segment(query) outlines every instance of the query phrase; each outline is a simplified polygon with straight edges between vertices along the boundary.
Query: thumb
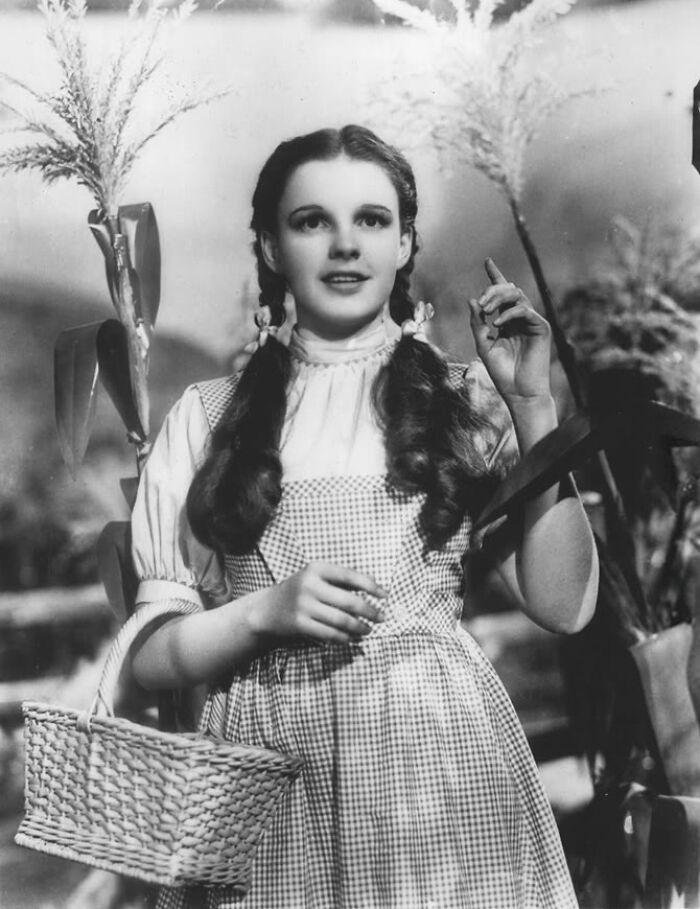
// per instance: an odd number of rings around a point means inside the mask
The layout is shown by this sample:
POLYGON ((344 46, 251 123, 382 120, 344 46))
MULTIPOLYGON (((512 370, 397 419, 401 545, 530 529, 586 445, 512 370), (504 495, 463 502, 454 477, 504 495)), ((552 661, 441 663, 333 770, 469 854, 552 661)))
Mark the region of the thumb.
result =
POLYGON ((476 336, 484 335, 488 330, 488 326, 482 310, 476 298, 469 298, 468 303, 471 328, 476 336))
POLYGON ((475 298, 469 298, 467 302, 468 302, 469 313, 472 324, 475 322, 481 322, 481 315, 480 308, 478 305, 478 300, 475 298))

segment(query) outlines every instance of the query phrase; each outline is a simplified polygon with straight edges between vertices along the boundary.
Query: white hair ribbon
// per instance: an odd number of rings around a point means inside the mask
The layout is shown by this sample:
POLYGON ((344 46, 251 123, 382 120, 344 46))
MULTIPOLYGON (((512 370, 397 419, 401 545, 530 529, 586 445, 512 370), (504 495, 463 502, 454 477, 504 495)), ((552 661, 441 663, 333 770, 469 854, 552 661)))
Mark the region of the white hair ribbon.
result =
POLYGON ((276 336, 280 326, 271 324, 271 311, 269 305, 265 305, 260 307, 259 311, 255 314, 254 320, 258 330, 258 338, 245 346, 244 351, 251 354, 255 353, 259 349, 264 347, 269 336, 276 336))
POLYGON ((434 308, 430 302, 419 301, 415 308, 413 318, 405 320, 401 326, 401 333, 403 337, 413 337, 417 340, 427 343, 428 341, 425 331, 425 327, 428 321, 434 317, 434 308))

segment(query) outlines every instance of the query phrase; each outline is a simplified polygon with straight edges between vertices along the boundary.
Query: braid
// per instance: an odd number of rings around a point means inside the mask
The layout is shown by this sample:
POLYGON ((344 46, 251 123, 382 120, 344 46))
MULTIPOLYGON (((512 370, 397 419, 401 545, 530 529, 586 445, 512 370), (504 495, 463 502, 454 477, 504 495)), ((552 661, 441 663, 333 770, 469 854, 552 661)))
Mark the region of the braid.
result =
POLYGON ((250 551, 257 543, 280 501, 282 473, 279 451, 280 436, 286 410, 286 389, 290 374, 290 357, 286 347, 271 336, 251 357, 242 374, 231 402, 212 434, 207 458, 195 476, 187 495, 187 513, 193 532, 202 543, 221 552, 240 554, 250 551))
POLYGON ((416 254, 420 248, 415 230, 411 223, 412 235, 412 247, 408 262, 397 272, 394 285, 389 299, 389 312, 393 321, 400 325, 407 319, 413 318, 414 304, 410 294, 410 280, 414 267, 416 254))
MULTIPOLYGON (((241 375, 232 400, 212 434, 207 459, 195 476, 187 495, 188 518, 194 533, 203 544, 223 552, 241 554, 250 551, 257 543, 280 501, 282 477, 279 443, 286 410, 286 391, 291 369, 288 350, 272 335, 252 355, 241 375)), ((259 302, 270 309, 270 324, 276 328, 284 322, 286 315, 284 304, 286 289, 285 281, 267 266, 262 255, 260 240, 257 236, 253 247, 258 261, 259 302)))
POLYGON ((272 314, 272 324, 280 326, 285 320, 284 302, 286 295, 286 283, 284 278, 273 271, 267 264, 262 253, 262 245, 258 235, 254 241, 253 248, 257 262, 258 285, 260 290, 259 299, 260 304, 269 306, 272 314))
MULTIPOLYGON (((476 514, 486 502, 495 485, 473 441, 479 431, 486 427, 487 421, 474 411, 466 394, 450 385, 447 362, 433 347, 411 336, 402 336, 389 360, 380 371, 373 389, 373 404, 384 432, 389 482, 396 489, 407 494, 426 493, 426 499, 419 517, 427 549, 439 549, 457 530, 466 513, 476 514)), ((399 325, 414 316, 415 305, 410 294, 410 278, 418 245, 415 235, 410 260, 397 274, 389 305, 391 317, 399 325)))

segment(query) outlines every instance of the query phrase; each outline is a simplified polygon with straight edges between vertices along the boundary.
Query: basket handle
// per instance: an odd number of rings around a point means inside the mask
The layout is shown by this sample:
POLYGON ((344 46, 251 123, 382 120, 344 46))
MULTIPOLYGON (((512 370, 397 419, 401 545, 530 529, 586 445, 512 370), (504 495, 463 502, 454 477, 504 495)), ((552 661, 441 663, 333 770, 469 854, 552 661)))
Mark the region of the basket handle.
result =
POLYGON ((160 618, 169 615, 186 615, 201 611, 201 606, 193 601, 181 599, 162 602, 155 602, 144 605, 123 625, 112 644, 105 661, 96 695, 89 710, 80 717, 79 727, 89 730, 90 720, 100 712, 104 715, 114 716, 113 702, 117 684, 126 656, 139 634, 149 625, 160 618))

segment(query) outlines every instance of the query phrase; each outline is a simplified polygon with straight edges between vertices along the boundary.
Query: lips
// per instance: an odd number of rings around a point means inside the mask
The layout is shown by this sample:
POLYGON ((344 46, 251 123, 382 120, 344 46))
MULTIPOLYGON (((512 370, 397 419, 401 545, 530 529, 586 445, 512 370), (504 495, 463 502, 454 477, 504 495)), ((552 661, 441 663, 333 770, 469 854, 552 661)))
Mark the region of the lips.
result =
POLYGON ((322 279, 324 283, 336 286, 357 284, 368 280, 368 276, 358 272, 342 271, 335 271, 324 275, 322 279))

